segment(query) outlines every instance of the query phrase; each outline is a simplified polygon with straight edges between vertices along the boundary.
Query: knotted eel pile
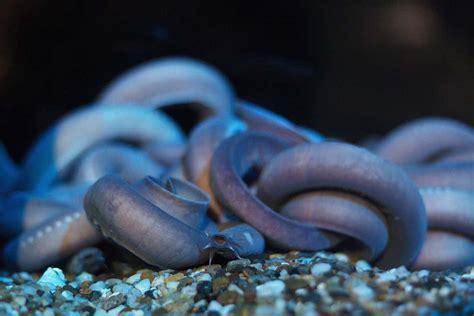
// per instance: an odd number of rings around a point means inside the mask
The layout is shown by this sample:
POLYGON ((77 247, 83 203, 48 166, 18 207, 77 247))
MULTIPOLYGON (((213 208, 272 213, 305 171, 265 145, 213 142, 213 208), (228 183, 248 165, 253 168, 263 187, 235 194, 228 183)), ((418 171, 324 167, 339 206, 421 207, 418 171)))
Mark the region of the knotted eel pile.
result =
POLYGON ((107 86, 93 103, 66 115, 37 139, 21 165, 14 164, 4 147, 0 146, 0 239, 2 243, 2 266, 17 270, 39 270, 106 240, 126 249, 148 264, 161 268, 179 269, 204 264, 215 255, 230 258, 258 255, 267 250, 283 251, 296 250, 302 251, 337 250, 368 261, 383 269, 404 265, 413 269, 441 270, 474 264, 474 130, 465 124, 446 118, 424 118, 405 124, 365 148, 337 140, 330 140, 311 130, 293 124, 284 118, 263 108, 237 98, 230 83, 218 70, 202 62, 185 58, 167 58, 143 64, 121 75, 107 86), (194 118, 194 125, 187 135, 183 132, 180 117, 194 118), (170 107, 180 108, 182 114, 175 120, 168 115, 170 107))

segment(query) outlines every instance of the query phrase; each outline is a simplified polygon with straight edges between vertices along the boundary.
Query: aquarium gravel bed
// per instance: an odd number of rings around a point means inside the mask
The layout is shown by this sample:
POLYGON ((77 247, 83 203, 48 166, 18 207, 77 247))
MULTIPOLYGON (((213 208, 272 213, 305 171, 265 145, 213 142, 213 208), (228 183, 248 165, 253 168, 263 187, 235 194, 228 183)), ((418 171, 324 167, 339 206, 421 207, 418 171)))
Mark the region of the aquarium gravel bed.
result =
POLYGON ((121 272, 110 272, 94 275, 84 272, 78 275, 63 273, 62 269, 50 267, 43 274, 15 273, 2 273, 0 279, 0 315, 162 315, 203 314, 216 316, 221 315, 474 315, 474 267, 436 272, 425 270, 410 272, 404 267, 383 271, 364 261, 353 262, 349 257, 341 253, 333 254, 324 252, 310 253, 291 252, 284 254, 266 254, 257 258, 233 260, 224 265, 218 264, 205 265, 195 268, 181 271, 167 270, 137 269, 127 264, 119 264, 121 272))

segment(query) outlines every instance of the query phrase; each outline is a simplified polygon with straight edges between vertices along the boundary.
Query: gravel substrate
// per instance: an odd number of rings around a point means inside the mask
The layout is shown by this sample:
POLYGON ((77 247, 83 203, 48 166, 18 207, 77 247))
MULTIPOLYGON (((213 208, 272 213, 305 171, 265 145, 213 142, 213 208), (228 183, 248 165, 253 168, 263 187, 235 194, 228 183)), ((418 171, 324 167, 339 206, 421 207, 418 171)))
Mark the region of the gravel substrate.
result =
POLYGON ((474 266, 455 271, 433 272, 423 270, 411 273, 404 267, 383 271, 372 267, 365 261, 351 262, 345 254, 291 252, 286 254, 272 254, 253 259, 242 259, 229 262, 225 265, 213 264, 183 271, 142 269, 133 271, 126 269, 122 275, 109 273, 94 275, 84 272, 78 275, 65 275, 60 268, 49 268, 43 274, 15 273, 0 273, 0 315, 160 315, 205 314, 214 316, 223 315, 425 315, 474 315, 474 266))

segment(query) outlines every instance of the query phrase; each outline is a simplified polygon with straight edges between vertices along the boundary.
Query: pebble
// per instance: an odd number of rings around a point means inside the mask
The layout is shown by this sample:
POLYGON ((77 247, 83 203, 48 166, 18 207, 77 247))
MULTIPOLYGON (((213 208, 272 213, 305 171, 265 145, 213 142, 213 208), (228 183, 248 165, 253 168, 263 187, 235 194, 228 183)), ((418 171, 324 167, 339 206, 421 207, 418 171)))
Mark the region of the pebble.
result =
POLYGON ((227 289, 228 291, 235 292, 241 295, 244 295, 244 291, 241 288, 234 284, 230 284, 227 289))
POLYGON ((126 279, 126 282, 130 284, 134 284, 140 281, 141 279, 141 273, 137 273, 131 276, 126 279))
POLYGON ((308 286, 308 282, 302 278, 298 276, 293 276, 288 278, 287 278, 284 280, 285 286, 288 290, 293 291, 298 290, 296 289, 304 288, 308 286))
POLYGON ((127 294, 126 296, 127 300, 127 304, 130 306, 135 306, 136 302, 139 297, 143 295, 143 293, 139 290, 135 288, 132 288, 127 294))
POLYGON ((470 282, 474 282, 474 268, 472 268, 470 272, 462 275, 461 278, 463 281, 470 282))
POLYGON ((218 302, 214 300, 209 303, 207 311, 209 316, 210 311, 211 312, 216 312, 220 313, 217 315, 228 316, 231 311, 231 310, 235 308, 235 305, 231 304, 224 306, 223 306, 218 302))
POLYGON ((76 279, 76 280, 79 284, 85 281, 88 281, 93 282, 94 277, 93 276, 92 274, 85 272, 83 272, 77 276, 76 279))
POLYGON ((332 268, 332 266, 330 264, 326 263, 317 263, 311 267, 311 274, 316 276, 320 276, 326 274, 324 273, 329 272, 332 268))
POLYGON ((13 284, 13 279, 5 277, 0 277, 0 283, 2 283, 8 285, 9 285, 13 284))
POLYGON ((74 296, 75 295, 71 292, 67 290, 63 291, 62 290, 61 296, 66 300, 73 300, 74 296))
POLYGON ((372 268, 370 264, 367 261, 363 260, 358 260, 355 265, 355 268, 357 272, 363 272, 372 270, 372 268))
POLYGON ((43 274, 37 282, 40 285, 42 285, 46 287, 51 291, 55 291, 56 287, 61 287, 65 285, 66 284, 66 280, 63 271, 61 270, 62 269, 49 267, 43 274))
POLYGON ((149 290, 151 285, 151 283, 149 279, 142 279, 142 280, 135 284, 135 288, 137 288, 142 294, 149 290))
POLYGON ((122 305, 120 305, 108 311, 107 315, 110 316, 118 316, 122 310, 126 308, 126 306, 122 305))
POLYGON ((121 283, 114 285, 112 289, 113 291, 114 292, 118 292, 123 294, 126 295, 133 289, 133 286, 127 283, 121 283))
POLYGON ((364 284, 359 284, 361 285, 358 285, 352 289, 353 293, 357 296, 357 298, 363 301, 366 301, 371 300, 374 298, 375 294, 375 292, 368 286, 364 284))
POLYGON ((105 282, 103 281, 98 281, 90 285, 89 289, 93 291, 97 291, 102 292, 102 290, 107 289, 107 286, 105 282))
POLYGON ((171 276, 166 279, 166 283, 178 281, 186 276, 182 273, 177 273, 171 276))
POLYGON ((285 289, 285 284, 283 281, 279 280, 272 280, 274 281, 269 281, 261 285, 258 285, 256 288, 257 297, 262 298, 271 298, 281 296, 283 292, 285 289))
POLYGON ((123 304, 126 300, 126 296, 121 293, 112 293, 112 294, 105 298, 102 304, 102 308, 106 310, 107 311, 116 307, 119 305, 123 304))
POLYGON ((231 272, 241 272, 243 269, 251 264, 251 261, 248 259, 241 259, 237 260, 234 260, 227 263, 226 271, 231 272))

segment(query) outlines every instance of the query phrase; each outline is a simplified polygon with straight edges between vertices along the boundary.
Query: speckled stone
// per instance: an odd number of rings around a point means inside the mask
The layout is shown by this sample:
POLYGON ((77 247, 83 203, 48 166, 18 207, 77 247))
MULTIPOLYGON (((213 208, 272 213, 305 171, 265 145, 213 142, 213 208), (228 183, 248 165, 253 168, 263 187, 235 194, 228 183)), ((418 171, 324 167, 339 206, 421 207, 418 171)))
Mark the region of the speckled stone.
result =
POLYGON ((120 305, 126 302, 126 296, 121 293, 113 293, 104 299, 102 303, 102 308, 107 311, 109 311, 111 309, 115 308, 120 305))
POLYGON ((238 259, 240 260, 235 260, 228 262, 226 267, 226 271, 231 272, 242 272, 243 269, 251 264, 251 261, 248 259, 238 259))

